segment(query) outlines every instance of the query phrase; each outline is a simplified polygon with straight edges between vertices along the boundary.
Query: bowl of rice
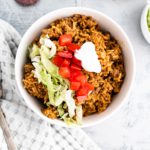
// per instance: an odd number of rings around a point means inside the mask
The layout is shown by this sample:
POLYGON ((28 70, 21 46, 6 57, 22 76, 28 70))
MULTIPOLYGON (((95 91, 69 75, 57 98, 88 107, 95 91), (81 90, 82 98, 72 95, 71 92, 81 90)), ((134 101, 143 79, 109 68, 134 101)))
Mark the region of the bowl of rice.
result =
POLYGON ((126 34, 120 26, 115 21, 99 11, 87 8, 73 7, 69 7, 53 11, 45 15, 32 24, 23 37, 18 48, 15 63, 15 75, 18 88, 28 107, 36 113, 41 118, 50 123, 66 127, 87 127, 101 122, 116 112, 126 100, 131 90, 135 75, 135 60, 132 45, 126 34))

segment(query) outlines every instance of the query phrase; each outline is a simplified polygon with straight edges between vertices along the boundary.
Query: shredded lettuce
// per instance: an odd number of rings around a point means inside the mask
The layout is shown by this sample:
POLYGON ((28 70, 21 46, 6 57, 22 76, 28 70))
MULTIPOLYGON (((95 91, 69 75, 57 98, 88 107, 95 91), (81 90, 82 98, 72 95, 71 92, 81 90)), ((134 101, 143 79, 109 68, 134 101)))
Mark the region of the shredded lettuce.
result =
POLYGON ((40 56, 36 56, 30 59, 32 60, 30 61, 35 62, 40 62, 40 56))
POLYGON ((48 36, 44 37, 46 38, 42 38, 40 39, 40 43, 42 46, 41 45, 41 50, 45 52, 45 53, 48 58, 52 58, 56 53, 56 47, 54 43, 50 40, 48 36))
POLYGON ((72 118, 75 114, 75 109, 76 107, 75 102, 72 96, 73 92, 72 90, 67 90, 66 93, 65 97, 65 101, 68 107, 68 110, 70 118, 72 118))
POLYGON ((40 74, 40 73, 42 70, 43 69, 41 64, 39 63, 41 62, 36 63, 38 62, 34 62, 32 63, 35 68, 33 71, 35 79, 36 78, 37 78, 39 83, 42 82, 45 86, 46 84, 46 82, 40 74))
POLYGON ((52 82, 51 77, 51 75, 47 73, 45 72, 47 71, 42 71, 41 74, 42 78, 45 80, 48 92, 49 101, 51 105, 54 105, 55 104, 54 93, 55 93, 54 88, 55 87, 52 82))
POLYGON ((37 77, 39 82, 41 82, 47 87, 49 100, 50 100, 50 104, 54 105, 55 101, 54 101, 55 85, 53 85, 51 77, 51 75, 47 73, 45 69, 39 61, 39 63, 35 63, 35 61, 33 64, 35 68, 34 73, 35 77, 37 77))
POLYGON ((40 51, 42 51, 46 56, 46 57, 50 59, 52 56, 50 54, 50 49, 47 47, 43 45, 42 44, 40 51))
POLYGON ((29 56, 31 59, 34 58, 34 57, 39 55, 39 47, 35 44, 34 43, 32 47, 29 47, 29 54, 30 52, 29 56))
POLYGON ((58 67, 53 64, 46 56, 43 52, 44 51, 40 51, 41 58, 41 62, 45 68, 48 72, 48 73, 53 75, 58 74, 58 67))
POLYGON ((82 110, 82 105, 78 105, 77 107, 76 105, 76 118, 77 124, 80 124, 81 126, 82 122, 83 113, 82 110))
POLYGON ((60 117, 62 117, 64 114, 65 113, 63 108, 62 105, 62 104, 58 106, 57 109, 58 112, 60 117))
POLYGON ((68 87, 66 85, 65 87, 61 87, 60 91, 56 92, 55 99, 55 106, 60 106, 58 105, 62 104, 63 101, 65 101, 65 97, 66 91, 68 87))
POLYGON ((65 113, 62 117, 62 118, 67 125, 72 125, 78 123, 72 118, 68 117, 68 113, 65 113))

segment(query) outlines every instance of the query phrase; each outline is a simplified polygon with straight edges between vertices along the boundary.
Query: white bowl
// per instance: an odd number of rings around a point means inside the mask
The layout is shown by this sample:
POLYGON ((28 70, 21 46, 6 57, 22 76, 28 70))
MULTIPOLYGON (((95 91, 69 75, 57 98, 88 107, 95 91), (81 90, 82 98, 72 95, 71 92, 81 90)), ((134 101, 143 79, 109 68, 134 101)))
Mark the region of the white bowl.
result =
POLYGON ((148 30, 147 21, 147 17, 148 9, 150 9, 150 4, 148 4, 144 7, 141 17, 141 29, 144 37, 146 41, 150 44, 150 31, 148 30))
POLYGON ((95 114, 84 118, 83 121, 83 125, 79 127, 85 127, 93 125, 101 122, 105 119, 111 116, 125 101, 131 90, 131 89, 135 75, 135 60, 132 46, 126 34, 123 30, 117 23, 107 16, 102 13, 98 11, 87 8, 71 7, 68 8, 65 8, 57 10, 56 10, 45 15, 36 21, 27 31, 23 37, 20 43, 17 53, 15 63, 15 70, 16 80, 20 93, 24 99, 26 103, 38 116, 47 121, 50 123, 62 126, 69 127, 64 122, 57 119, 53 120, 48 118, 41 113, 41 106, 36 99, 29 95, 27 91, 24 89, 22 81, 23 77, 23 67, 26 61, 27 57, 27 48, 34 39, 40 34, 42 29, 46 27, 52 22, 56 20, 61 18, 70 16, 74 14, 80 14, 84 15, 91 16, 99 23, 100 27, 107 31, 109 31, 113 37, 117 40, 122 48, 124 59, 126 75, 125 79, 120 92, 119 94, 113 97, 113 101, 112 102, 109 106, 104 112, 95 114))

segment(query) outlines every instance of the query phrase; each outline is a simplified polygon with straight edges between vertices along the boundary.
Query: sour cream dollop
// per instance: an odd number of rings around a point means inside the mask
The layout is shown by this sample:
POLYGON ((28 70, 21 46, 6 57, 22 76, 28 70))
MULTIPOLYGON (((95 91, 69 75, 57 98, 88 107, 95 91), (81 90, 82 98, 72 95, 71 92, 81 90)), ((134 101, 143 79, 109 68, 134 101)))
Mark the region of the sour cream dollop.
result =
POLYGON ((99 60, 98 59, 98 55, 96 53, 95 49, 95 45, 91 42, 85 42, 81 47, 79 50, 76 50, 75 55, 75 57, 81 61, 81 64, 82 66, 86 71, 100 73, 101 71, 101 65, 99 60))

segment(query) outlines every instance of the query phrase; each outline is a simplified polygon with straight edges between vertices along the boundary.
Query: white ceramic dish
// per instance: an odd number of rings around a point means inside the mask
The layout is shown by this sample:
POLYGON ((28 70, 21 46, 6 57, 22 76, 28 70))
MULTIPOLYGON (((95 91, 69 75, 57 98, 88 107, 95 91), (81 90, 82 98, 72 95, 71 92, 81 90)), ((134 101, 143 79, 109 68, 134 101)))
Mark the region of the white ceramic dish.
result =
POLYGON ((98 11, 87 8, 71 7, 69 8, 65 8, 57 10, 54 11, 49 13, 42 17, 33 24, 27 31, 23 37, 19 46, 15 62, 15 69, 16 81, 20 92, 29 108, 31 108, 38 116, 47 121, 50 123, 62 126, 69 127, 64 122, 57 119, 53 120, 48 118, 41 113, 41 106, 36 99, 29 95, 27 91, 24 88, 22 83, 23 75, 23 67, 26 61, 27 57, 27 46, 40 34, 41 30, 49 25, 49 23, 54 21, 57 19, 70 16, 74 14, 80 14, 92 16, 99 24, 104 30, 109 31, 114 38, 118 41, 122 48, 123 52, 125 65, 126 75, 124 82, 121 89, 120 93, 113 98, 113 101, 107 109, 102 113, 92 115, 84 118, 83 121, 83 125, 79 127, 85 127, 89 126, 94 125, 101 122, 105 119, 111 116, 125 101, 130 92, 132 87, 135 74, 135 60, 132 46, 126 34, 120 26, 114 21, 113 20, 102 13, 98 11))
POLYGON ((150 44, 150 33, 148 29, 147 22, 147 17, 148 9, 150 9, 150 4, 148 4, 144 7, 141 17, 141 29, 144 37, 146 41, 150 44))

